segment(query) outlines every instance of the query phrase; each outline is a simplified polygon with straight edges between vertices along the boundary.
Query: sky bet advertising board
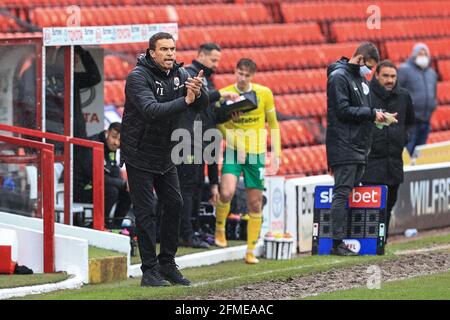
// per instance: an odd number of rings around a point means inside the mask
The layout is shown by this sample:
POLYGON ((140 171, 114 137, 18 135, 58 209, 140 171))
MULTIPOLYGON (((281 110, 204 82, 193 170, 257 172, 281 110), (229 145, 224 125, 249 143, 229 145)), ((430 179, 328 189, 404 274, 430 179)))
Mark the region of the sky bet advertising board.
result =
MULTIPOLYGON (((363 186, 361 187, 355 187, 349 197, 347 205, 348 210, 347 223, 347 236, 344 241, 349 249, 362 255, 380 255, 384 254, 385 231, 385 223, 387 196, 387 186, 363 186)), ((333 194, 333 186, 319 186, 315 187, 314 204, 313 235, 312 255, 327 255, 331 253, 332 241, 331 205, 333 194)))

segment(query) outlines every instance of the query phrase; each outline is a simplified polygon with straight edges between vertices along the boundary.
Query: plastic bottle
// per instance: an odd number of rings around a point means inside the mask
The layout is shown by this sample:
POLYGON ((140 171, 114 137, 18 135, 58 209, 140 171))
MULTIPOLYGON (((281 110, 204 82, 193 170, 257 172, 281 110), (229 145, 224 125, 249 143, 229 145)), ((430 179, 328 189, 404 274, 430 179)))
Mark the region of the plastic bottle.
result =
POLYGON ((413 237, 417 235, 418 233, 417 229, 406 229, 404 233, 405 237, 413 237))

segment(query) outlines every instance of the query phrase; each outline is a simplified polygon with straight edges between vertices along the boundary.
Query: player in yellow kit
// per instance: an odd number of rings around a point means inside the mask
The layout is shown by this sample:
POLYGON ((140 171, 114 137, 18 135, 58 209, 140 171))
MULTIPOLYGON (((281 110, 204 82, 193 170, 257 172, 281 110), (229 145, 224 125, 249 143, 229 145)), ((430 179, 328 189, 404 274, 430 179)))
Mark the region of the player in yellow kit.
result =
POLYGON ((241 59, 238 63, 235 71, 236 83, 220 90, 241 94, 252 91, 256 94, 258 105, 256 109, 243 113, 234 113, 232 119, 218 126, 222 133, 227 145, 224 155, 220 188, 220 197, 216 207, 216 219, 215 244, 220 247, 227 247, 227 242, 225 232, 226 219, 230 210, 230 203, 234 195, 239 177, 243 171, 248 200, 249 218, 247 229, 247 250, 245 258, 245 263, 254 264, 259 262, 255 256, 254 251, 262 225, 262 193, 264 189, 266 142, 268 133, 265 127, 266 120, 271 130, 272 146, 272 154, 270 174, 275 174, 279 168, 281 151, 280 136, 273 95, 269 88, 251 82, 256 70, 256 63, 249 59, 241 59))

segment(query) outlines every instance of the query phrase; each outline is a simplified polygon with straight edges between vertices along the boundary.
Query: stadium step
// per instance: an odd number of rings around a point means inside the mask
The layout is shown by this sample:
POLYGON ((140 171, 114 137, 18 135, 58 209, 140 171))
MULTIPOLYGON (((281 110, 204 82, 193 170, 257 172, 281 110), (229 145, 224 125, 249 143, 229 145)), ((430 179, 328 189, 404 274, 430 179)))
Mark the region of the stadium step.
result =
POLYGON ((113 256, 111 257, 97 258, 89 260, 89 284, 95 284, 111 282, 122 281, 127 279, 127 256, 113 256))

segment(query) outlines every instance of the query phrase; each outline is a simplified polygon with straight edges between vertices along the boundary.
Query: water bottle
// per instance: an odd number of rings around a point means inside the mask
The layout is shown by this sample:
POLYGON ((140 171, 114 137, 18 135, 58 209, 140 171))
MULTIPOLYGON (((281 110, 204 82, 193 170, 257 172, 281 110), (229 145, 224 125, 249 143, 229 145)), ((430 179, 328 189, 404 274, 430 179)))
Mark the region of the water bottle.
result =
POLYGON ((405 229, 404 235, 409 238, 409 237, 413 237, 417 235, 418 233, 417 229, 407 229, 406 231, 405 229))
POLYGON ((124 228, 131 227, 132 223, 131 219, 130 219, 126 217, 122 220, 122 222, 121 227, 124 228))

